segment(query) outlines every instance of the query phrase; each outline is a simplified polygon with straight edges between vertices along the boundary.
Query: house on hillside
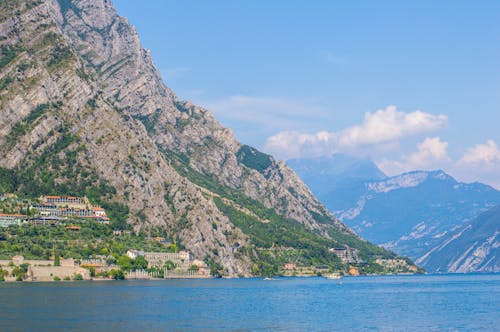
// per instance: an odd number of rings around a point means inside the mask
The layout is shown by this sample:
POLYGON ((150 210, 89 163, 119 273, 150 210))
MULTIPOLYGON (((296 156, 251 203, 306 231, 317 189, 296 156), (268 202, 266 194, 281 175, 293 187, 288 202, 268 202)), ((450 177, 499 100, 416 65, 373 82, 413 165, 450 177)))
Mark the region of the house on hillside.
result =
POLYGON ((145 255, 144 251, 136 250, 132 249, 128 249, 126 253, 127 256, 132 259, 136 259, 138 255, 139 256, 145 256, 145 255))
POLYGON ((7 227, 11 225, 19 225, 28 221, 28 217, 27 215, 17 214, 0 214, 0 227, 7 227))

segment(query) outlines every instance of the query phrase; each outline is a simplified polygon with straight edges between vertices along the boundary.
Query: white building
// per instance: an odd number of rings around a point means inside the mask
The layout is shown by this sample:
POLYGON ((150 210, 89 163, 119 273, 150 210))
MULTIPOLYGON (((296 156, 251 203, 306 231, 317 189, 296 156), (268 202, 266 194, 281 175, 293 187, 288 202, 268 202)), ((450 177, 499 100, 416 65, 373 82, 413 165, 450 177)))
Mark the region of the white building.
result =
POLYGON ((144 252, 139 250, 129 249, 126 253, 127 256, 132 259, 136 259, 138 255, 139 256, 144 256, 144 252))

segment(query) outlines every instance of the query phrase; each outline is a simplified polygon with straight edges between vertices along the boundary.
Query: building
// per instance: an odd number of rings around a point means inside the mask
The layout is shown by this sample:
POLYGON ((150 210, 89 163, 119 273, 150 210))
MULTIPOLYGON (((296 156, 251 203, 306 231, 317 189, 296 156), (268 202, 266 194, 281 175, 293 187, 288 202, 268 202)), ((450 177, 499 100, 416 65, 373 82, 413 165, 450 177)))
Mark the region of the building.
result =
POLYGON ((74 279, 77 275, 81 276, 83 280, 89 280, 91 279, 89 270, 81 267, 75 266, 30 266, 28 267, 28 271, 26 275, 26 280, 31 281, 53 281, 56 277, 60 280, 67 278, 74 279))
POLYGON ((62 196, 42 196, 40 199, 40 203, 32 206, 35 211, 35 215, 38 217, 50 217, 73 218, 88 220, 93 220, 104 223, 109 223, 109 219, 103 207, 91 205, 86 197, 62 196))
POLYGON ((409 271, 413 273, 417 273, 418 271, 418 267, 413 265, 410 265, 408 268, 409 271))
POLYGON ((192 257, 190 253, 186 251, 180 251, 177 253, 170 253, 148 252, 144 253, 144 257, 148 262, 148 267, 163 267, 167 261, 171 261, 179 267, 188 267, 192 261, 192 257))
POLYGON ((342 262, 342 263, 346 263, 348 262, 347 257, 347 249, 344 247, 340 247, 342 248, 330 248, 329 251, 330 252, 334 253, 342 262))
POLYGON ((93 210, 94 215, 98 217, 105 217, 107 216, 105 210, 99 206, 94 206, 92 210, 93 210))
POLYGON ((375 260, 375 263, 380 265, 384 267, 385 269, 390 270, 403 270, 407 269, 412 272, 414 272, 418 271, 418 267, 409 265, 407 261, 403 259, 383 259, 379 258, 375 260))
POLYGON ((64 206, 71 207, 84 208, 87 204, 88 206, 88 200, 84 197, 85 198, 70 196, 42 196, 41 199, 42 202, 57 206, 64 206))
POLYGON ((12 257, 12 262, 15 266, 19 266, 23 264, 24 262, 24 257, 20 255, 16 255, 12 257))
POLYGON ((129 249, 126 253, 127 256, 132 259, 136 259, 138 255, 139 256, 145 256, 145 254, 144 252, 139 250, 129 249))
POLYGON ((331 248, 330 247, 329 252, 333 253, 340 259, 343 264, 352 263, 356 263, 360 260, 359 257, 359 253, 357 249, 351 248, 347 246, 343 247, 331 248))
POLYGON ((169 261, 173 262, 177 267, 181 268, 185 267, 186 268, 193 264, 193 257, 189 252, 185 251, 179 251, 178 253, 158 252, 145 252, 138 250, 130 249, 126 251, 126 255, 132 259, 135 259, 138 255, 143 256, 148 262, 148 267, 156 267, 163 268, 168 260, 169 261))
POLYGON ((358 268, 351 266, 350 265, 349 271, 349 275, 354 276, 359 276, 360 273, 359 272, 358 268))
POLYGON ((295 270, 297 267, 295 263, 286 263, 284 266, 285 270, 295 270))
POLYGON ((28 217, 26 215, 18 214, 0 214, 0 227, 7 227, 11 225, 19 225, 28 221, 28 217))
POLYGON ((117 265, 112 263, 109 263, 109 258, 110 260, 111 256, 106 256, 98 255, 98 256, 90 258, 80 260, 80 267, 86 268, 88 269, 92 268, 94 269, 96 273, 107 272, 113 269, 117 270, 121 268, 117 265))
POLYGON ((161 243, 167 246, 171 244, 168 240, 163 237, 154 237, 153 240, 159 243, 161 243))
POLYGON ((45 216, 43 217, 38 217, 30 218, 30 222, 35 225, 56 225, 64 218, 52 216, 45 216))

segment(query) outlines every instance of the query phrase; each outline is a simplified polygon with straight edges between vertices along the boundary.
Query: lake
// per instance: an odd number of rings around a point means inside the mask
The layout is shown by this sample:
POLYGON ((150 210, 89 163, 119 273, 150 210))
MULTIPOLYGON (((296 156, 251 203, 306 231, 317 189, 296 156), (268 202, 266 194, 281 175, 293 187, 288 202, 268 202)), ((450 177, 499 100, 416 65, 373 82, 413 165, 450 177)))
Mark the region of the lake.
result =
POLYGON ((135 281, 32 283, 0 283, 0 331, 247 331, 495 331, 500 329, 500 274, 471 275, 376 276, 372 277, 345 277, 342 281, 319 278, 279 278, 275 280, 251 279, 232 279, 135 281))

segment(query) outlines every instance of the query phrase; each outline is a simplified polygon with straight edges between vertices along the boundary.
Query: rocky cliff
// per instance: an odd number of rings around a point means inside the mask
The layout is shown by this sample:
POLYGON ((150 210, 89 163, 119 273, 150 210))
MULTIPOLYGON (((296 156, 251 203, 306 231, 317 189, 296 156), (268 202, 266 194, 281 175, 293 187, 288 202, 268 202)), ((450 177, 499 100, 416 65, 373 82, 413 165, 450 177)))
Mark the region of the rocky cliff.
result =
POLYGON ((442 238, 440 243, 430 248, 428 252, 416 261, 428 267, 431 271, 444 272, 456 272, 460 273, 477 272, 500 272, 500 205, 480 215, 473 220, 457 228, 442 238))
POLYGON ((142 48, 137 33, 127 20, 117 14, 109 0, 3 0, 0 5, 0 179, 0 189, 33 196, 47 193, 86 195, 108 208, 116 227, 132 227, 137 231, 159 232, 186 247, 197 257, 222 264, 227 274, 249 274, 254 263, 264 256, 276 259, 286 250, 299 250, 299 255, 307 256, 323 247, 346 244, 365 248, 363 254, 391 255, 363 241, 330 214, 286 165, 236 140, 230 129, 223 128, 208 111, 188 102, 180 101, 163 82, 149 52, 142 48), (302 242, 302 235, 312 241, 310 247, 302 242), (296 240, 283 239, 285 233, 296 240))

